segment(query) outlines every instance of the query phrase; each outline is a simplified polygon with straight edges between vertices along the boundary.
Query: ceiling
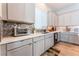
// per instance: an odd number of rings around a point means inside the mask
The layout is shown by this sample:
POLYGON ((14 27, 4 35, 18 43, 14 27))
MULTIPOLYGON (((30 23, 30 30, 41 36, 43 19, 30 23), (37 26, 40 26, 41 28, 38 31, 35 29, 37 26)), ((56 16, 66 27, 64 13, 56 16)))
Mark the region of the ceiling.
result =
POLYGON ((46 5, 54 11, 57 11, 61 9, 74 4, 75 3, 46 3, 46 5))

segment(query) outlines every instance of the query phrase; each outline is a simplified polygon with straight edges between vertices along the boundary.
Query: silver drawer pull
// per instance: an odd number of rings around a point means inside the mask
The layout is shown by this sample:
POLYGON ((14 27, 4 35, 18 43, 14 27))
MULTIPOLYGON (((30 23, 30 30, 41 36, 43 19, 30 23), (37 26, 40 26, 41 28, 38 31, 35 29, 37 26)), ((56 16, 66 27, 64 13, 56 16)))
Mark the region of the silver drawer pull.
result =
POLYGON ((26 40, 24 40, 19 41, 22 42, 26 40))
POLYGON ((31 45, 33 43, 30 43, 26 45, 31 45))

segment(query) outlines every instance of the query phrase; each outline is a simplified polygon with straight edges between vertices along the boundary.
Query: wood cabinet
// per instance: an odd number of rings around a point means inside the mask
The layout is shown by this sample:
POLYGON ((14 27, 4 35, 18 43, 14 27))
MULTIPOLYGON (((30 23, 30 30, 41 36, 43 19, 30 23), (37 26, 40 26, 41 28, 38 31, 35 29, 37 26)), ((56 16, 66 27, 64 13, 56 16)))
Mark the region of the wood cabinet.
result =
POLYGON ((30 23, 34 23, 35 15, 35 8, 34 4, 30 3, 8 3, 7 8, 8 6, 8 20, 14 21, 25 22, 30 23))
POLYGON ((33 47, 33 55, 36 56, 40 56, 43 52, 44 54, 44 36, 41 37, 43 38, 38 37, 33 39, 39 39, 35 41, 34 40, 33 47))
POLYGON ((32 39, 27 39, 29 40, 24 40, 20 41, 7 44, 7 56, 32 56, 32 39))

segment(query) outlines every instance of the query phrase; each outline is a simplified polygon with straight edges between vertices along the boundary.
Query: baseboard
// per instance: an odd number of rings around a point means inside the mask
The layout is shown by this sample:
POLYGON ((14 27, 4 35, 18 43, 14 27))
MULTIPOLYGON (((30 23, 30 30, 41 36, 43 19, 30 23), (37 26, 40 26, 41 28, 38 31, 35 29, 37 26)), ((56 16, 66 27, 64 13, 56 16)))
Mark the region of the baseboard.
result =
POLYGON ((68 42, 62 41, 58 41, 61 42, 62 42, 70 44, 79 46, 79 44, 68 42))

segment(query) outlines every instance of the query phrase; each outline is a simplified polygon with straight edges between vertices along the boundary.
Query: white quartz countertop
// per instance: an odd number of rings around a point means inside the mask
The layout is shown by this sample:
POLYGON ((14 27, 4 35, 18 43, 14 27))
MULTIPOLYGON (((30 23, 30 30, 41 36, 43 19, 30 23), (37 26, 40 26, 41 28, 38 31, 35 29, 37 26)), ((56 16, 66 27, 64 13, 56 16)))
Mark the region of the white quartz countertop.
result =
POLYGON ((45 33, 47 34, 38 33, 32 34, 25 36, 13 37, 3 37, 1 40, 0 44, 4 44, 13 42, 22 40, 26 40, 32 38, 45 35, 51 33, 60 32, 58 31, 52 31, 54 32, 45 33))

